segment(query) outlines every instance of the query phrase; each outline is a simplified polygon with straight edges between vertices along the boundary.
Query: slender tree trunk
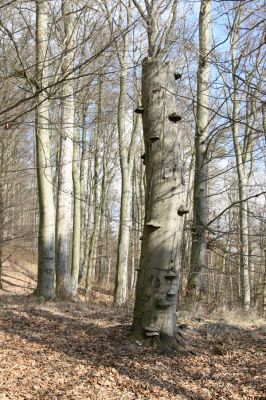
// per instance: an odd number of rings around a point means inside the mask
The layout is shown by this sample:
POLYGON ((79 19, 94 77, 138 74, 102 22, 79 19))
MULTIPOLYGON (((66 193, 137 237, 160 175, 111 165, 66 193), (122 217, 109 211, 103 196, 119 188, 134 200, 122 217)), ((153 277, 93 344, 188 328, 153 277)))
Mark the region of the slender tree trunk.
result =
MULTIPOLYGON (((81 237, 80 242, 80 265, 79 278, 82 274, 83 266, 84 266, 85 248, 84 242, 86 238, 86 222, 85 224, 86 218, 86 177, 85 175, 86 157, 86 111, 87 110, 83 109, 82 114, 82 139, 81 146, 80 169, 80 225, 80 232, 81 237)), ((87 179, 88 181, 88 176, 87 179)))
POLYGON ((97 281, 98 283, 98 287, 102 288, 103 279, 105 268, 106 259, 105 252, 105 244, 106 234, 105 230, 106 226, 106 219, 105 215, 107 207, 107 182, 108 178, 107 165, 107 154, 104 149, 103 156, 103 173, 101 189, 100 212, 99 235, 100 249, 99 260, 98 277, 97 281))
MULTIPOLYGON (((3 233, 4 225, 4 198, 3 200, 4 195, 3 172, 3 143, 1 143, 0 165, 0 289, 2 289, 2 277, 3 257, 3 241, 4 237, 3 233)), ((1 139, 3 140, 3 138, 0 138, 1 139)))
POLYGON ((181 157, 181 135, 175 122, 180 119, 176 113, 176 102, 175 98, 176 88, 173 65, 169 62, 163 63, 156 59, 145 58, 142 67, 142 104, 144 108, 143 119, 143 124, 145 147, 145 162, 146 166, 145 223, 141 254, 140 269, 137 282, 133 327, 136 333, 145 339, 152 337, 156 339, 158 346, 165 348, 176 348, 176 312, 181 263, 181 244, 183 224, 183 193, 181 157))
POLYGON ((73 148, 73 168, 72 172, 73 176, 74 200, 73 230, 72 258, 72 288, 74 297, 77 293, 80 264, 81 234, 81 193, 80 176, 79 153, 80 135, 79 128, 75 129, 73 148))
POLYGON ((88 264, 86 282, 86 294, 88 294, 92 289, 94 281, 97 251, 99 220, 100 211, 99 208, 99 178, 100 174, 99 159, 99 140, 102 135, 102 77, 100 74, 98 84, 99 89, 98 108, 98 129, 95 135, 94 163, 93 191, 93 201, 94 217, 92 231, 90 239, 88 258, 88 264))
MULTIPOLYGON (((263 284, 263 302, 262 306, 263 310, 262 309, 263 317, 266 318, 266 266, 264 267, 263 284)), ((265 263, 266 261, 266 251, 264 248, 264 255, 265 253, 264 257, 265 263)))
MULTIPOLYGON (((38 273, 37 286, 35 293, 46 298, 52 298, 55 294, 54 277, 55 279, 55 214, 53 196, 52 171, 51 168, 51 149, 49 119, 49 102, 45 91, 38 92, 37 97, 36 120, 36 155, 39 205, 39 226, 38 249, 38 273)), ((45 88, 48 83, 49 72, 46 59, 48 44, 48 0, 37 0, 36 5, 36 76, 39 86, 45 88)))
POLYGON ((127 175, 125 178, 126 173, 125 171, 124 176, 122 171, 122 190, 121 194, 120 217, 120 221, 118 241, 117 260, 117 268, 115 289, 114 300, 115 304, 120 305, 124 304, 127 300, 128 284, 128 257, 130 237, 131 217, 131 195, 132 197, 130 179, 127 175))
POLYGON ((207 150, 208 128, 208 118, 209 114, 208 110, 209 98, 210 50, 211 12, 211 0, 202 0, 201 4, 199 20, 199 63, 197 75, 197 98, 195 148, 195 165, 194 188, 192 245, 191 252, 190 267, 190 271, 188 279, 186 299, 188 304, 194 304, 201 296, 204 289, 203 272, 206 262, 206 252, 207 248, 206 231, 206 227, 208 220, 208 154, 207 150))
POLYGON ((239 87, 237 75, 237 65, 238 61, 236 51, 236 46, 238 35, 238 21, 236 19, 232 35, 232 66, 233 86, 234 90, 233 95, 233 111, 232 115, 233 123, 233 137, 238 183, 239 216, 240 259, 240 281, 242 306, 247 311, 250 307, 250 286, 248 264, 249 266, 249 256, 248 252, 249 248, 248 239, 248 215, 247 202, 243 200, 247 197, 247 174, 243 151, 240 141, 239 124, 239 87))
POLYGON ((67 76, 67 80, 63 82, 62 90, 61 111, 61 126, 60 149, 58 185, 57 214, 57 245, 56 254, 57 258, 56 262, 57 266, 57 295, 60 299, 73 297, 71 277, 71 247, 72 242, 71 238, 73 225, 72 218, 72 198, 73 192, 72 171, 73 151, 74 125, 74 98, 73 81, 69 78, 74 77, 70 70, 74 67, 75 36, 73 6, 73 2, 64 0, 62 3, 62 12, 64 24, 65 36, 65 45, 62 66, 62 75, 67 76))
MULTIPOLYGON (((121 48, 118 49, 118 55, 121 68, 120 85, 120 90, 118 106, 118 123, 119 145, 119 149, 121 173, 122 186, 121 191, 120 214, 120 220, 118 240, 118 246, 116 268, 116 277, 114 297, 114 303, 119 306, 126 302, 128 294, 128 258, 130 241, 131 219, 132 189, 132 178, 133 164, 136 147, 136 138, 139 131, 140 119, 136 114, 130 145, 126 144, 126 100, 127 80, 128 66, 129 44, 129 32, 124 37, 122 56, 120 56, 121 48)), ((127 16, 127 24, 129 27, 131 20, 131 1, 128 1, 126 8, 127 16)))

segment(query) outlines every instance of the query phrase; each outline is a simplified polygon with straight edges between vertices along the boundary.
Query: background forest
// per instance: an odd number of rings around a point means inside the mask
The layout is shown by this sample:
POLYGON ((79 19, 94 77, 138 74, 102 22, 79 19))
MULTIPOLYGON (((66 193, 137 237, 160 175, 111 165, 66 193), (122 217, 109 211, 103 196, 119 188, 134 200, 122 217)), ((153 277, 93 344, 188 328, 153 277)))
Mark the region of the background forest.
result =
MULTIPOLYGON (((265 143, 266 121, 265 88, 265 1, 254 1, 103 1, 76 0, 66 1, 17 1, 3 1, 0 7, 1 94, 0 235, 0 282, 2 265, 14 253, 24 252, 38 256, 38 280, 35 294, 47 298, 72 299, 77 295, 79 284, 87 297, 95 291, 114 296, 114 304, 121 305, 135 298, 135 289, 137 284, 136 308, 143 308, 148 299, 137 300, 150 284, 153 300, 148 309, 155 308, 154 299, 167 283, 154 287, 158 277, 147 284, 151 268, 169 270, 165 280, 173 283, 169 298, 178 296, 178 308, 202 308, 212 311, 218 308, 236 308, 253 309, 263 316, 266 307, 265 218, 265 143)), ((160 300, 162 308, 167 308, 167 300, 160 300)))
POLYGON ((248 399, 263 398, 262 363, 263 321, 266 311, 266 181, 265 177, 266 105, 265 84, 266 0, 0 0, 0 282, 0 399, 213 399, 248 399), (241 326, 225 319, 225 315, 242 316, 241 326))

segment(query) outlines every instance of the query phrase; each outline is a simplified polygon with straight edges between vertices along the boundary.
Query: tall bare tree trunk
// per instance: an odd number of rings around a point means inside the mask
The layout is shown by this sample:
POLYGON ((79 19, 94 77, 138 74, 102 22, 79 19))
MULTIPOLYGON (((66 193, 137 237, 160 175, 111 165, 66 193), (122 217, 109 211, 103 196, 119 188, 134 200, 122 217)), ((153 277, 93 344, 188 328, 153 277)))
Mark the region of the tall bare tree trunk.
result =
POLYGON ((2 289, 2 277, 3 257, 3 241, 4 237, 3 233, 4 225, 4 198, 3 191, 4 193, 3 174, 3 147, 4 149, 3 143, 3 139, 4 138, 0 137, 1 143, 0 142, 1 147, 0 158, 0 289, 2 289))
MULTIPOLYGON (((248 213, 247 202, 243 199, 247 198, 247 183, 248 179, 247 175, 245 159, 240 141, 239 122, 240 111, 239 96, 239 85, 237 75, 237 68, 238 62, 236 48, 238 37, 238 22, 239 14, 236 14, 232 35, 232 39, 231 43, 232 49, 232 64, 233 90, 233 110, 232 114, 233 124, 233 137, 238 183, 239 216, 239 226, 240 248, 240 272, 241 294, 242 305, 245 310, 250 309, 250 287, 249 272, 248 268, 249 264, 249 247, 248 213)), ((240 13, 240 8, 235 12, 240 13)))
POLYGON ((88 261, 86 281, 86 294, 88 294, 92 289, 94 281, 95 273, 96 262, 99 225, 99 217, 100 213, 99 200, 99 178, 100 174, 99 157, 99 141, 102 134, 102 76, 100 74, 98 84, 99 91, 98 106, 98 128, 96 133, 95 131, 94 142, 95 146, 94 151, 94 166, 93 189, 93 206, 94 214, 93 225, 90 240, 88 256, 88 261))
POLYGON ((86 230, 86 184, 89 178, 85 176, 86 156, 86 108, 83 108, 82 113, 82 132, 81 145, 80 168, 80 175, 79 173, 80 179, 80 230, 81 234, 80 245, 80 256, 79 281, 83 274, 85 253, 85 248, 86 248, 85 244, 86 234, 85 236, 86 230))
POLYGON ((56 254, 57 258, 56 262, 57 282, 57 296, 60 298, 71 298, 73 294, 72 292, 71 271, 71 237, 73 224, 72 221, 72 195, 73 191, 72 172, 73 149, 74 127, 74 98, 73 81, 70 79, 74 77, 72 70, 74 65, 75 47, 75 31, 74 24, 73 3, 68 0, 62 0, 62 14, 64 23, 65 37, 65 43, 62 64, 62 76, 68 78, 62 83, 61 118, 61 126, 60 149, 58 184, 57 215, 57 245, 56 254))
POLYGON ((206 253, 207 247, 206 232, 206 228, 208 221, 208 166, 207 141, 208 137, 208 119, 209 113, 208 109, 209 101, 210 48, 211 14, 211 0, 202 0, 201 5, 199 19, 199 63, 197 75, 197 99, 196 122, 195 147, 195 165, 194 188, 192 245, 190 263, 190 271, 187 286, 186 300, 188 304, 193 304, 201 295, 204 289, 203 272, 206 262, 206 253))
POLYGON ((137 282, 133 327, 136 333, 141 335, 145 339, 156 338, 158 345, 164 348, 176 348, 176 319, 177 297, 180 277, 181 259, 181 244, 183 224, 182 216, 185 211, 183 203, 183 195, 184 187, 182 183, 181 146, 182 138, 176 124, 180 119, 176 112, 176 102, 175 98, 176 86, 174 75, 175 70, 171 62, 163 63, 155 58, 147 58, 143 60, 142 81, 143 128, 144 132, 146 173, 145 216, 145 222, 141 254, 140 269, 137 282))
MULTIPOLYGON (((38 277, 37 286, 35 293, 46 298, 54 297, 55 293, 55 287, 54 283, 55 273, 55 213, 53 197, 53 188, 51 164, 51 151, 49 117, 49 105, 50 103, 44 90, 38 91, 37 96, 36 121, 36 155, 39 205, 39 226, 38 249, 38 277)), ((39 87, 44 88, 48 85, 49 70, 46 60, 48 49, 48 0, 37 0, 36 5, 36 77, 39 87)))
POLYGON ((80 264, 81 234, 81 191, 80 170, 79 159, 80 139, 80 135, 79 128, 76 128, 74 132, 73 155, 73 168, 72 172, 73 176, 74 200, 73 230, 72 258, 72 269, 71 273, 72 277, 72 288, 74 297, 77 293, 80 264))
MULTIPOLYGON (((116 277, 114 297, 114 304, 121 305, 126 302, 128 294, 128 257, 130 240, 131 218, 132 190, 132 176, 134 156, 136 149, 136 139, 140 125, 140 119, 138 115, 136 115, 130 143, 128 147, 126 140, 126 99, 127 81, 128 63, 129 41, 129 32, 124 37, 122 56, 119 56, 120 47, 118 50, 118 55, 121 67, 120 86, 120 90, 118 106, 118 123, 119 145, 119 149, 121 173, 122 184, 121 191, 120 218, 118 241, 118 246, 116 268, 116 277)), ((127 5, 127 25, 130 26, 131 14, 131 2, 129 1, 127 5)))

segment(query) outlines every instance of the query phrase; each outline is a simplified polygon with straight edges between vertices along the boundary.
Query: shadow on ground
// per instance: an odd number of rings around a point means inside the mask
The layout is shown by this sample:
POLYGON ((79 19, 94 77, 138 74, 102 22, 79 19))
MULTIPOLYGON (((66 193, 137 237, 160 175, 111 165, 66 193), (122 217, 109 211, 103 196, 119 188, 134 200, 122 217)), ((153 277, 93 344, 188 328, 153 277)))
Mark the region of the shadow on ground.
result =
POLYGON ((152 397, 134 397, 142 399, 158 398, 213 399, 223 398, 234 399, 237 394, 244 396, 246 392, 259 396, 262 391, 263 380, 257 378, 262 372, 263 348, 265 337, 265 331, 261 328, 255 328, 245 329, 222 322, 202 322, 197 328, 198 336, 193 340, 198 355, 180 355, 170 358, 146 348, 133 345, 130 336, 130 322, 127 316, 117 314, 117 310, 110 307, 94 304, 86 310, 77 311, 75 304, 50 303, 38 304, 35 299, 15 295, 13 296, 0 296, 0 305, 7 304, 1 309, 0 333, 22 342, 26 357, 31 357, 36 349, 41 349, 43 355, 56 355, 67 364, 89 366, 89 370, 85 370, 86 377, 81 374, 80 379, 89 379, 93 386, 95 373, 100 370, 107 376, 109 371, 113 369, 121 381, 122 386, 132 387, 132 391, 149 391, 153 388, 159 392, 152 397), (159 390, 164 390, 164 396, 159 390))

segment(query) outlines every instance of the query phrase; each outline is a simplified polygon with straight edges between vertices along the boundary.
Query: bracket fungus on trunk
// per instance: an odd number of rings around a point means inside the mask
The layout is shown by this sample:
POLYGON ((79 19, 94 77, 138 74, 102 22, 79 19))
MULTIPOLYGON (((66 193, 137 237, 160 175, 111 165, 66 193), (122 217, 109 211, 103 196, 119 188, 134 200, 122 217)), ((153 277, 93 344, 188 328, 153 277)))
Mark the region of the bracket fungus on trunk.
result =
POLYGON ((133 111, 138 114, 143 114, 144 110, 143 106, 139 106, 133 111))
POLYGON ((176 296, 177 295, 173 290, 169 290, 167 293, 167 296, 172 297, 172 296, 176 296))
POLYGON ((148 337, 152 337, 150 338, 155 337, 161 336, 160 335, 160 333, 158 332, 145 332, 145 335, 148 337))
POLYGON ((157 221, 155 220, 151 220, 145 224, 146 226, 151 228, 153 229, 157 229, 161 228, 161 224, 157 221))
POLYGON ((143 165, 146 165, 146 155, 144 152, 141 156, 141 158, 143 161, 143 165))
POLYGON ((160 301, 159 299, 156 305, 157 305, 157 308, 164 309, 166 309, 171 306, 170 302, 166 300, 162 299, 160 301))
POLYGON ((181 216, 182 216, 189 213, 189 211, 188 207, 184 206, 185 205, 181 205, 178 210, 178 215, 181 216))
POLYGON ((170 270, 170 272, 169 270, 165 276, 165 279, 168 280, 173 280, 177 278, 177 275, 174 271, 170 270))
POLYGON ((158 327, 154 326, 150 325, 152 326, 147 326, 143 328, 145 332, 158 332, 160 331, 158 327))
POLYGON ((177 72, 175 72, 174 75, 175 80, 177 80, 181 79, 182 75, 181 73, 177 72))
POLYGON ((153 142, 160 140, 160 136, 156 135, 153 135, 149 137, 149 139, 152 143, 153 142))
POLYGON ((182 119, 181 116, 174 112, 174 113, 169 114, 168 118, 171 122, 175 123, 181 120, 182 119))

